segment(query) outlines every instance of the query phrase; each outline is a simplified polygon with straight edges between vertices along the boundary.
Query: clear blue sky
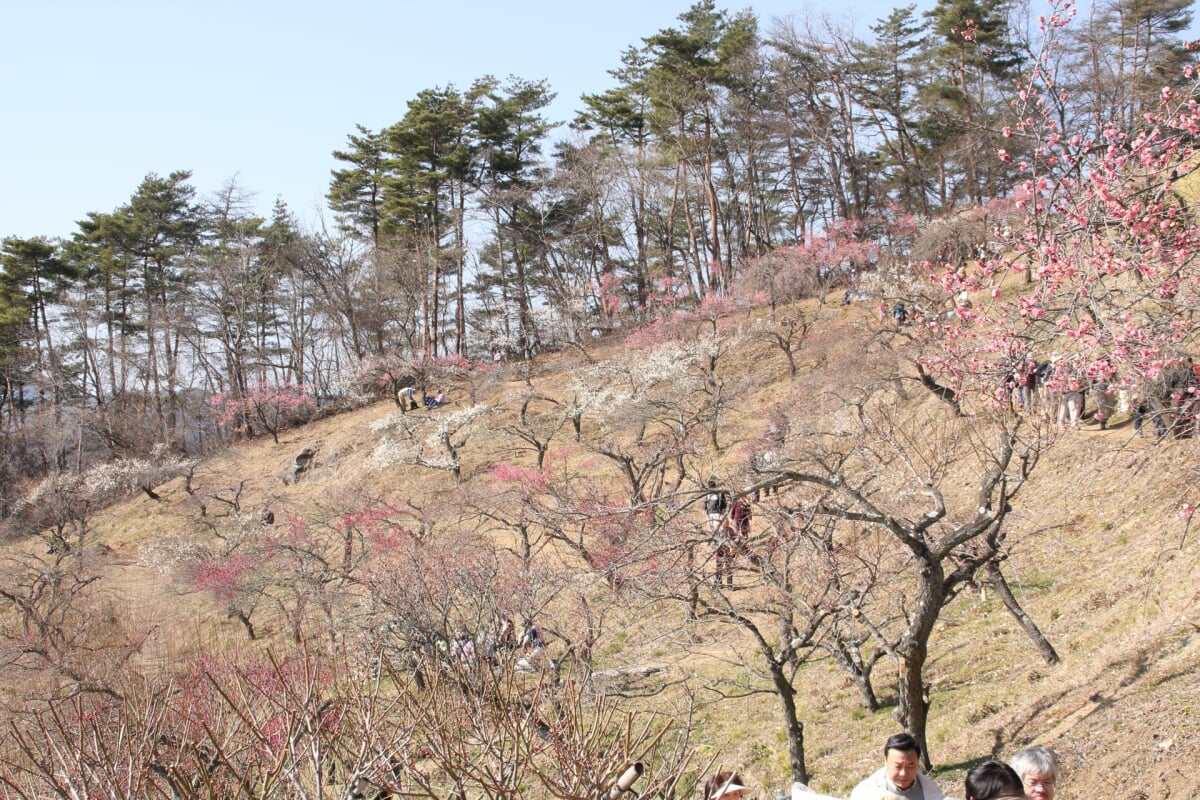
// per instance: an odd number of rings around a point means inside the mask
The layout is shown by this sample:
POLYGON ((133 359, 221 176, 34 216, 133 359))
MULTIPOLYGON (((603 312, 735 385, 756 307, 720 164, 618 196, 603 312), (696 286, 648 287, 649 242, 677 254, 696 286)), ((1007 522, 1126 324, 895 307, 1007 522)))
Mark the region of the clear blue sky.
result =
MULTIPOLYGON (((265 214, 279 195, 305 225, 315 222, 335 163, 330 153, 343 147, 358 122, 376 131, 399 120, 419 90, 452 84, 462 89, 484 74, 548 80, 558 98, 547 114, 554 121, 568 121, 579 106, 578 95, 606 90, 623 49, 673 24, 693 0, 612 0, 580 3, 560 0, 345 0, 338 2, 259 0, 45 0, 9 3, 0 15, 0 106, 6 110, 0 128, 0 236, 70 236, 88 211, 110 212, 126 201, 146 174, 190 170, 199 195, 210 195, 231 179, 256 196, 256 208, 265 214)), ((853 6, 807 4, 799 0, 760 0, 752 5, 765 32, 773 18, 829 13, 850 21, 859 33, 902 2, 851 0, 853 6)), ((751 4, 745 1, 718 5, 733 12, 751 4)))

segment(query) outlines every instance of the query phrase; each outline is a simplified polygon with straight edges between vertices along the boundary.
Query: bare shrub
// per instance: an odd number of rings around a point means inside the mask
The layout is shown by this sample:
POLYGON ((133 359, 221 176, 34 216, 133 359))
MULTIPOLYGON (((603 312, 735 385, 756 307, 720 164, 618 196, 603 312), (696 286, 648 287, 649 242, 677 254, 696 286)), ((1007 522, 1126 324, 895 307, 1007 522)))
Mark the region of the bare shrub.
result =
POLYGON ((376 792, 417 798, 551 796, 569 798, 603 797, 633 762, 643 765, 638 790, 663 798, 685 797, 691 789, 693 755, 686 730, 664 717, 623 712, 602 697, 589 702, 568 687, 530 686, 509 676, 480 672, 471 691, 437 673, 421 688, 394 672, 378 656, 335 657, 299 653, 252 658, 207 658, 170 685, 146 689, 131 699, 104 703, 52 702, 35 717, 16 726, 0 754, 5 767, 0 797, 57 797, 284 798, 353 797, 376 792))

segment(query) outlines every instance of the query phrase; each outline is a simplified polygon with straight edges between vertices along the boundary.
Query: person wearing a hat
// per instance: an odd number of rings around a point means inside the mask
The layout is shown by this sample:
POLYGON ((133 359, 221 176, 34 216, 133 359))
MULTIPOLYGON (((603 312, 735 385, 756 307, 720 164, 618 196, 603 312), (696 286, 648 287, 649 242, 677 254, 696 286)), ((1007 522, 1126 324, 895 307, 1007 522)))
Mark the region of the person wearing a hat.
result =
POLYGON ((742 783, 740 776, 735 772, 721 771, 709 778, 704 787, 704 800, 737 800, 741 798, 750 798, 750 789, 742 783))

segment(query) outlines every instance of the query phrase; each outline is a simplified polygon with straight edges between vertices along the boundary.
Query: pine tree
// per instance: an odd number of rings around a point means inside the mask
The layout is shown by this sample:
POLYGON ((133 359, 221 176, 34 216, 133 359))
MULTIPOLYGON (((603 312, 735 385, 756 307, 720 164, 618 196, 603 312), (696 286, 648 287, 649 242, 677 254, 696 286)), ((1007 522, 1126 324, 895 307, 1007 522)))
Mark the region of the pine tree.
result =
POLYGON ((384 218, 383 207, 385 185, 390 171, 390 164, 385 151, 386 142, 383 134, 374 132, 361 125, 356 125, 359 135, 348 135, 350 149, 334 151, 334 158, 351 166, 333 172, 327 199, 331 209, 340 216, 344 226, 378 246, 384 218))
POLYGON ((916 6, 911 4, 895 10, 870 28, 876 37, 873 43, 855 42, 853 48, 856 57, 853 90, 866 111, 865 118, 878 133, 880 141, 877 149, 884 166, 888 190, 894 188, 902 208, 926 214, 930 212, 929 193, 931 182, 926 162, 929 146, 921 137, 916 114, 917 87, 925 83, 928 75, 927 59, 929 40, 915 12, 916 6))
POLYGON ((1137 124, 1143 113, 1156 107, 1162 86, 1182 86, 1185 65, 1195 63, 1196 59, 1179 37, 1192 23, 1192 0, 1111 0, 1097 8, 1079 27, 1068 30, 1066 60, 1070 75, 1067 81, 1070 114, 1084 124, 1091 135, 1097 135, 1110 125, 1125 129, 1137 124))
POLYGON ((646 79, 654 113, 649 117, 652 128, 676 161, 675 203, 683 204, 683 220, 688 225, 695 286, 701 294, 730 285, 733 266, 722 249, 721 236, 722 215, 713 176, 720 131, 717 107, 720 92, 737 86, 738 62, 758 47, 757 18, 747 12, 730 17, 725 11, 717 11, 713 0, 702 0, 678 17, 682 27, 665 29, 644 40, 653 57, 646 79), (700 182, 707 225, 697 223, 690 210, 687 182, 693 173, 700 182))
MULTIPOLYGON (((204 218, 195 200, 190 171, 177 171, 164 178, 152 173, 143 180, 129 202, 111 214, 93 213, 78 224, 80 229, 71 248, 72 258, 91 288, 101 294, 102 323, 107 333, 107 393, 114 394, 132 390, 139 393, 143 414, 157 421, 164 440, 174 441, 179 425, 180 354, 191 311, 189 290, 195 278, 193 259, 204 231, 204 218)), ((93 368, 99 384, 100 367, 93 368)), ((97 386, 98 397, 106 392, 97 386)))
POLYGON ((66 388, 62 360, 55 347, 49 310, 74 277, 74 270, 61 256, 59 247, 43 238, 24 239, 12 237, 4 239, 0 249, 0 305, 4 322, 0 322, 9 331, 5 337, 11 347, 17 345, 12 337, 22 331, 26 332, 32 352, 32 378, 45 390, 49 383, 56 403, 63 401, 66 388))
POLYGON ((532 288, 528 273, 532 262, 520 241, 522 218, 529 205, 529 194, 544 176, 544 167, 540 159, 542 144, 553 126, 541 113, 554 97, 546 81, 530 81, 513 77, 503 85, 491 78, 483 79, 475 88, 480 91, 481 103, 476 115, 478 182, 481 206, 488 212, 493 224, 489 261, 495 272, 493 278, 501 293, 501 308, 505 336, 526 356, 534 354, 539 345, 539 337, 533 315, 532 288), (516 332, 511 330, 510 307, 516 310, 516 332))
POLYGON ((939 149, 943 173, 940 183, 941 204, 948 207, 961 198, 979 206, 988 193, 982 163, 988 132, 1001 129, 990 117, 1002 105, 995 81, 1012 77, 1022 61, 1008 22, 1009 0, 940 0, 925 16, 933 23, 933 35, 938 43, 932 53, 936 67, 932 82, 922 90, 922 100, 927 110, 924 122, 925 135, 939 149), (961 165, 962 180, 957 186, 948 186, 950 163, 955 161, 961 165))
MULTIPOLYGON (((652 138, 648 117, 651 112, 651 102, 646 83, 650 60, 647 50, 629 47, 621 55, 622 66, 609 72, 618 82, 618 86, 599 94, 585 94, 582 98, 585 106, 572 125, 575 129, 591 132, 593 145, 600 147, 609 162, 624 165, 624 169, 616 170, 623 176, 624 196, 628 199, 630 223, 633 231, 633 257, 632 272, 635 306, 643 309, 648 302, 651 284, 650 267, 648 191, 653 169, 652 138)), ((660 249, 669 252, 669 246, 660 249)))
POLYGON ((384 231, 397 237, 396 245, 412 253, 423 274, 422 348, 437 355, 441 345, 444 313, 442 308, 443 274, 448 267, 455 276, 454 337, 459 354, 465 351, 465 325, 463 286, 465 267, 465 219, 470 177, 475 148, 473 132, 475 98, 450 87, 423 90, 410 103, 403 119, 383 132, 394 163, 394 173, 386 180, 384 202, 384 231))

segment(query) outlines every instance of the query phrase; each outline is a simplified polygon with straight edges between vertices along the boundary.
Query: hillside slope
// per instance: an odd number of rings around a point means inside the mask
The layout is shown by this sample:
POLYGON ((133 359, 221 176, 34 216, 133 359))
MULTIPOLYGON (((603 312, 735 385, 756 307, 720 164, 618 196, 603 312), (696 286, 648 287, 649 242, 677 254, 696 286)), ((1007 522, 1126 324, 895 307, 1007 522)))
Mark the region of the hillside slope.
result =
MULTIPOLYGON (((946 609, 933 639, 928 674, 932 691, 930 742, 942 788, 958 795, 966 767, 989 755, 1006 756, 1031 742, 1053 746, 1064 763, 1059 796, 1198 797, 1192 763, 1200 750, 1200 689, 1193 677, 1200 662, 1197 610, 1198 537, 1178 511, 1195 478, 1196 440, 1155 442, 1133 436, 1132 425, 1119 419, 1109 432, 1090 425, 1057 435, 1008 522, 1013 549, 1003 567, 1014 591, 1062 657, 1049 667, 992 592, 968 591, 946 609)), ((453 527, 465 488, 484 486, 489 464, 532 461, 530 453, 510 431, 529 385, 548 395, 565 392, 573 372, 625 352, 623 343, 613 336, 582 352, 545 355, 532 364, 507 366, 472 387, 477 401, 490 409, 483 427, 463 448, 464 481, 460 487, 445 470, 397 465, 380 468, 371 458, 396 407, 385 401, 288 432, 277 445, 266 439, 243 443, 198 465, 189 496, 181 479, 159 488, 159 502, 140 495, 94 518, 104 589, 117 607, 135 608, 146 638, 134 661, 140 669, 166 669, 206 647, 245 646, 246 634, 238 620, 172 569, 179 550, 237 512, 251 519, 269 507, 280 525, 293 518, 332 518, 368 497, 422 510, 432 531, 453 527), (283 481, 304 448, 316 451, 312 468, 298 481, 283 481)), ((677 616, 630 607, 612 613, 617 629, 598 658, 598 667, 654 664, 664 670, 663 693, 629 701, 669 709, 681 679, 700 704, 693 738, 704 752, 740 769, 766 796, 788 782, 781 727, 770 696, 723 699, 713 689, 732 663, 725 651, 749 646, 722 628, 699 629, 696 642, 677 642, 677 616)), ((760 338, 745 336, 727 362, 740 377, 738 402, 730 409, 722 435, 730 440, 722 455, 696 460, 694 474, 738 468, 745 459, 745 444, 760 435, 775 404, 803 403, 815 393, 905 368, 903 340, 879 348, 873 334, 880 323, 864 308, 830 309, 799 353, 800 375, 790 379, 782 353, 760 338)), ((884 708, 872 714, 858 707, 853 684, 828 662, 807 667, 800 701, 813 788, 844 796, 858 779, 877 768, 882 740, 895 731, 893 666, 885 658, 873 677, 884 708)), ((897 401, 908 415, 935 413, 940 404, 912 380, 900 387, 897 401)), ((285 624, 264 614, 254 647, 288 638, 285 624)), ((447 414, 467 405, 467 386, 451 390, 447 414)), ((729 323, 749 331, 755 321, 747 314, 729 323)))

